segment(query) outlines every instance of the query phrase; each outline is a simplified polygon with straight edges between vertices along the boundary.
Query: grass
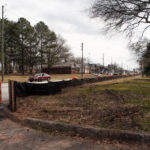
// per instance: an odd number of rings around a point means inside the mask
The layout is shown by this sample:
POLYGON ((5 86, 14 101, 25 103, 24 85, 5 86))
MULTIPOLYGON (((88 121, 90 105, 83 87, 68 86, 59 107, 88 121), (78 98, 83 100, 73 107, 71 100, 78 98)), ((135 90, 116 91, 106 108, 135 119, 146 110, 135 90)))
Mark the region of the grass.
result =
POLYGON ((88 84, 81 86, 73 88, 68 88, 63 90, 61 94, 49 96, 32 96, 24 98, 18 98, 18 110, 16 114, 21 118, 28 117, 38 118, 42 119, 51 120, 59 122, 63 122, 67 123, 85 125, 83 126, 102 127, 107 128, 127 130, 138 131, 145 131, 150 132, 150 79, 145 79, 140 77, 132 78, 114 80, 96 83, 94 84, 88 84))
MULTIPOLYGON (((33 75, 5 75, 4 78, 4 83, 7 83, 9 81, 7 80, 12 80, 20 82, 27 82, 29 78, 30 77, 33 75)), ((53 81, 54 80, 62 80, 74 77, 75 76, 79 78, 81 78, 81 75, 79 74, 52 74, 51 76, 53 81)), ((93 75, 89 74, 84 74, 84 78, 93 77, 95 77, 93 75)), ((0 79, 1 81, 1 76, 0 79)))

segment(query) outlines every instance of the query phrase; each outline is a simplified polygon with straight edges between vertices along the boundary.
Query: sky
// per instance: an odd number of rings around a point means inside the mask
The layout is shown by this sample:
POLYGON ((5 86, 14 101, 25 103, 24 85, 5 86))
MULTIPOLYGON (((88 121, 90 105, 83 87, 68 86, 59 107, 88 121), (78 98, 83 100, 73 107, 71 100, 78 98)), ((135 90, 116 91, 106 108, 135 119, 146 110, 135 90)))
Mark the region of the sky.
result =
POLYGON ((71 52, 77 57, 81 57, 81 43, 84 43, 84 57, 88 59, 90 63, 102 63, 102 58, 104 53, 105 65, 112 63, 116 63, 125 68, 131 69, 138 67, 138 65, 136 62, 136 57, 133 53, 133 51, 129 50, 128 45, 128 40, 123 33, 116 33, 114 32, 106 35, 103 31, 104 26, 104 22, 99 19, 91 19, 89 16, 89 12, 86 10, 91 6, 92 0, 1 0, 1 5, 5 5, 5 17, 10 20, 17 21, 21 17, 26 18, 33 26, 40 21, 42 21, 49 26, 49 29, 55 31, 56 34, 61 35, 65 39, 67 43, 71 48, 71 52))

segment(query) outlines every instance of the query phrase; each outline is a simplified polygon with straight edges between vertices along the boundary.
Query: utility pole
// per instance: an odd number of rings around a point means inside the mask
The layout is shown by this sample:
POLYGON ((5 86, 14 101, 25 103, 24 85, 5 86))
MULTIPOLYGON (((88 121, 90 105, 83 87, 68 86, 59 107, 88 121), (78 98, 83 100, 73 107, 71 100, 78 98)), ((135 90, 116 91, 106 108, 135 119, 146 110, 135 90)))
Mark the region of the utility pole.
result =
POLYGON ((2 6, 2 21, 1 19, 2 23, 2 30, 1 34, 2 38, 1 41, 2 39, 1 52, 1 65, 2 79, 2 83, 4 80, 4 71, 5 73, 4 66, 4 6, 2 6))
POLYGON ((122 75, 124 73, 123 62, 121 66, 122 70, 122 75))
POLYGON ((104 57, 105 57, 103 52, 103 59, 102 57, 103 61, 103 68, 105 64, 105 61, 104 63, 105 59, 104 57))
POLYGON ((81 76, 83 79, 83 42, 81 45, 82 57, 82 65, 81 76))

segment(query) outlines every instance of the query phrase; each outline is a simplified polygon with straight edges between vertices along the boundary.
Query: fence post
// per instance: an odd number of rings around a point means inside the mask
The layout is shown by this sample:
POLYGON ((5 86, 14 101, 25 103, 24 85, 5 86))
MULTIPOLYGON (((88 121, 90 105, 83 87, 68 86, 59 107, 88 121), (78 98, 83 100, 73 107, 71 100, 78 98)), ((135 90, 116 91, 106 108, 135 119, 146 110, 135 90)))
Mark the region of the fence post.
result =
POLYGON ((13 80, 11 84, 12 86, 12 90, 11 88, 12 92, 12 112, 15 112, 16 110, 16 103, 15 90, 15 82, 13 80))
POLYGON ((15 82, 10 80, 9 80, 8 84, 9 82, 9 106, 12 112, 15 112, 16 110, 16 99, 15 86, 15 82))
POLYGON ((8 84, 9 96, 9 106, 10 110, 12 106, 12 98, 11 94, 12 96, 11 89, 11 80, 8 80, 8 84))

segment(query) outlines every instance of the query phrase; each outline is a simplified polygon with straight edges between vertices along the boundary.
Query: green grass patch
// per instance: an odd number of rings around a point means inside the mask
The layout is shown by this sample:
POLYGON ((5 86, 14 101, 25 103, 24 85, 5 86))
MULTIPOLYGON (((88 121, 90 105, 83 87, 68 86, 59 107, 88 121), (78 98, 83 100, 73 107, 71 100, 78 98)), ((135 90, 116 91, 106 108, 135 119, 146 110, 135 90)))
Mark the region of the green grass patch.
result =
POLYGON ((24 99, 20 98, 18 106, 18 114, 27 117, 41 118, 54 121, 70 123, 71 124, 78 124, 86 126, 100 127, 107 128, 128 130, 137 131, 145 131, 150 132, 150 79, 140 78, 136 79, 132 78, 124 80, 122 79, 116 81, 116 80, 111 81, 92 84, 87 84, 82 86, 71 88, 64 89, 62 93, 57 95, 49 96, 39 96, 41 97, 36 96, 28 97, 24 99))

